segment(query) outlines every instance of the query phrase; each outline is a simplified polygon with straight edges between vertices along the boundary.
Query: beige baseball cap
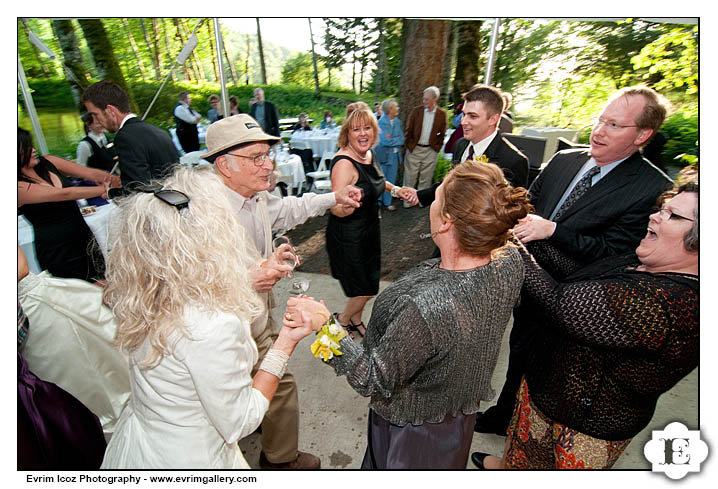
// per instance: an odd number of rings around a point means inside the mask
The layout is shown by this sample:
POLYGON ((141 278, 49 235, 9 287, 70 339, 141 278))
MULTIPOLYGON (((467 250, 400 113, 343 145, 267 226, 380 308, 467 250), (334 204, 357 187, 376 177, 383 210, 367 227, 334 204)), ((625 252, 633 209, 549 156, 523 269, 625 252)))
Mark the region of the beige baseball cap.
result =
POLYGON ((266 142, 271 145, 279 141, 279 137, 273 136, 265 133, 257 121, 248 114, 238 114, 233 116, 224 118, 210 125, 206 133, 205 141, 207 152, 200 157, 212 162, 217 157, 230 151, 235 148, 249 143, 258 142, 266 142))

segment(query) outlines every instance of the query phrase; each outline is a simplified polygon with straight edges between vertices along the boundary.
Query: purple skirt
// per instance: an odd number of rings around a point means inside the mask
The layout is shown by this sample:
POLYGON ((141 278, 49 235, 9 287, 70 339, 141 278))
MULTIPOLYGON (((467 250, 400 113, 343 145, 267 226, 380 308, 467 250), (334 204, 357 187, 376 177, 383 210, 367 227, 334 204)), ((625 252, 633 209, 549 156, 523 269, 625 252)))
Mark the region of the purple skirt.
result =
POLYGON ((466 468, 474 430, 476 414, 466 415, 460 413, 455 416, 448 414, 440 424, 426 422, 417 426, 410 424, 403 426, 394 425, 370 409, 368 420, 368 444, 361 469, 445 469, 462 470, 466 468))
POLYGON ((96 416, 76 398, 53 383, 43 381, 30 372, 20 353, 18 351, 18 431, 17 436, 18 470, 79 469, 99 469, 103 459, 106 445, 101 424, 96 416))

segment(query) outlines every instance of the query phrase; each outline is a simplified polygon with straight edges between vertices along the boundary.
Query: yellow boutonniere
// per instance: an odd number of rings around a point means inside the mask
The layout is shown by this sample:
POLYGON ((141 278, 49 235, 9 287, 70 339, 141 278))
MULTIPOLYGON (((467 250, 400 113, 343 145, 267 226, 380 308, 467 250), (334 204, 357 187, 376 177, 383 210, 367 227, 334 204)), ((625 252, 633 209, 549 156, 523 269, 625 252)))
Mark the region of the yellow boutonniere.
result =
POLYGON ((483 154, 479 157, 475 155, 474 156, 476 161, 485 162, 483 163, 488 163, 489 161, 488 157, 484 154, 483 154))
POLYGON ((340 340, 347 336, 346 331, 338 325, 333 318, 326 322, 317 333, 317 338, 309 348, 314 357, 323 359, 327 363, 332 357, 342 355, 339 345, 340 340))

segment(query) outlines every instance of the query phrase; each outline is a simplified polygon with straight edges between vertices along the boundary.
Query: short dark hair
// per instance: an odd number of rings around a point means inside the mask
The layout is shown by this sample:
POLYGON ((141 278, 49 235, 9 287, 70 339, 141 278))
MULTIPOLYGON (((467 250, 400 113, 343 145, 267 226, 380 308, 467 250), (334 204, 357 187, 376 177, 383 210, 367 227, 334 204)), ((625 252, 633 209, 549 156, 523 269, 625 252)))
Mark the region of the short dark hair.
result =
POLYGON ((496 114, 501 114, 504 110, 505 102, 501 91, 494 87, 486 85, 476 84, 467 92, 463 94, 463 98, 464 102, 478 101, 483 103, 489 114, 489 116, 496 114))
POLYGON ((184 99, 188 96, 189 96, 189 92, 185 91, 181 92, 180 92, 179 96, 179 100, 183 100, 184 99))
POLYGON ((130 113, 131 107, 129 97, 125 91, 117 84, 108 80, 103 80, 90 86, 83 92, 82 99, 83 102, 88 101, 101 110, 105 110, 108 105, 112 105, 118 109, 121 113, 130 113))
POLYGON ((89 134, 90 130, 90 126, 93 122, 94 119, 93 114, 88 112, 89 113, 84 113, 81 115, 81 119, 83 122, 85 134, 89 134))

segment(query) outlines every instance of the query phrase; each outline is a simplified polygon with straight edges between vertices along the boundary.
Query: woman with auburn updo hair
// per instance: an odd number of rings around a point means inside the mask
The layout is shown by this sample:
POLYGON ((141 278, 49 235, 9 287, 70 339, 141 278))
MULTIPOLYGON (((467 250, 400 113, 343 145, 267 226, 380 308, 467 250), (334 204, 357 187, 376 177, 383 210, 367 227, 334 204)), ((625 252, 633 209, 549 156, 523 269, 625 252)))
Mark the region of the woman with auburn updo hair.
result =
MULTIPOLYGON (((334 355, 327 361, 361 395, 371 397, 368 432, 368 445, 362 465, 365 469, 465 469, 468 459, 476 414, 480 409, 480 401, 493 399, 490 381, 497 362, 501 341, 519 295, 523 280, 524 267, 516 247, 508 242, 511 229, 531 211, 526 189, 510 187, 497 165, 468 161, 452 169, 438 188, 430 210, 431 234, 441 253, 441 257, 423 262, 384 290, 376 299, 364 342, 360 346, 347 338, 335 338, 342 355, 334 355)), ((311 319, 313 330, 332 331, 322 325, 329 312, 324 304, 305 297, 289 299, 284 325, 306 327, 306 319, 311 319)))
MULTIPOLYGON (((311 328, 297 329, 282 328, 254 376, 250 374, 258 358, 257 346, 251 336, 250 323, 263 312, 262 302, 253 290, 250 270, 259 254, 251 244, 229 201, 224 184, 211 168, 179 168, 159 186, 138 187, 138 191, 120 202, 112 233, 113 241, 107 264, 107 283, 103 298, 117 318, 116 344, 129 356, 131 395, 105 453, 102 469, 218 469, 249 468, 237 444, 238 440, 252 433, 262 421, 296 343, 311 332, 311 328)), ((268 260, 280 260, 274 253, 268 260)))
POLYGON ((356 333, 363 337, 365 332, 362 314, 366 303, 379 291, 381 249, 378 200, 385 191, 412 204, 419 202, 414 188, 397 186, 386 180, 375 153, 372 149, 379 141, 377 120, 365 102, 355 102, 347 106, 347 114, 337 141, 340 148, 330 165, 332 190, 337 191, 351 184, 362 190, 361 206, 357 208, 348 208, 342 205, 332 207, 326 231, 326 245, 330 260, 332 276, 339 281, 345 295, 349 298, 343 312, 335 314, 337 321, 348 330, 351 336, 356 333))

